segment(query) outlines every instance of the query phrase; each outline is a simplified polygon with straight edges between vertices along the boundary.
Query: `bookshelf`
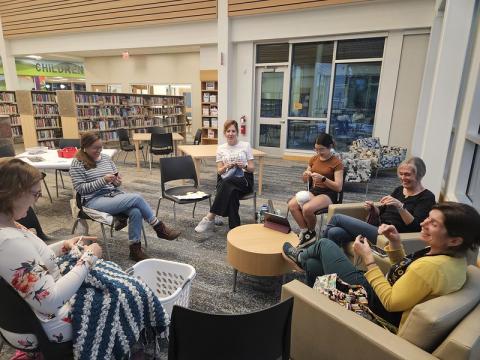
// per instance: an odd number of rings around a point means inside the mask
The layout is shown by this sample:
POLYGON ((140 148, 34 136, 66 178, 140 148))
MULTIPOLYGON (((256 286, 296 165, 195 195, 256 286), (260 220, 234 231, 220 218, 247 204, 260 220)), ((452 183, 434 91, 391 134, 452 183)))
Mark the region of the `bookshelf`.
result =
POLYGON ((115 93, 83 92, 66 90, 57 92, 59 103, 60 113, 65 124, 68 123, 68 130, 64 126, 64 133, 73 138, 77 138, 87 131, 96 131, 105 143, 118 141, 116 130, 123 128, 129 129, 133 132, 146 132, 149 127, 158 126, 165 127, 167 132, 178 132, 184 136, 186 135, 185 113, 183 100, 183 96, 165 96, 130 94, 115 93))
POLYGON ((202 131, 201 144, 218 144, 218 81, 214 80, 201 80, 201 88, 202 124, 202 131))
POLYGON ((46 146, 53 148, 58 147, 58 142, 63 136, 62 120, 60 116, 55 92, 43 91, 33 91, 19 90, 15 92, 17 102, 17 106, 23 135, 23 139, 25 147, 46 146))
POLYGON ((16 101, 15 92, 13 91, 0 91, 0 117, 8 117, 10 121, 12 135, 14 142, 22 142, 22 129, 16 101))

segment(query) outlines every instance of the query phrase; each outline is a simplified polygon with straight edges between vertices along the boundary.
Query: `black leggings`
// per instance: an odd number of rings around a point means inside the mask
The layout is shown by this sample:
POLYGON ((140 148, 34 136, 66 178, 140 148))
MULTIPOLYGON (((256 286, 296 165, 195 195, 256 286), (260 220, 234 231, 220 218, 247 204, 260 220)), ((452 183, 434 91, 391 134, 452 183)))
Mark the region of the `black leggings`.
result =
POLYGON ((223 180, 218 174, 217 178, 216 195, 210 210, 210 212, 220 216, 228 216, 229 220, 229 228, 232 229, 240 225, 239 208, 239 200, 241 196, 252 192, 254 180, 253 173, 245 172, 243 177, 232 177, 227 180, 223 180))
POLYGON ((43 230, 35 213, 31 207, 27 210, 27 215, 23 218, 16 221, 27 228, 27 229, 34 228, 38 237, 43 240, 46 240, 47 237, 43 230))

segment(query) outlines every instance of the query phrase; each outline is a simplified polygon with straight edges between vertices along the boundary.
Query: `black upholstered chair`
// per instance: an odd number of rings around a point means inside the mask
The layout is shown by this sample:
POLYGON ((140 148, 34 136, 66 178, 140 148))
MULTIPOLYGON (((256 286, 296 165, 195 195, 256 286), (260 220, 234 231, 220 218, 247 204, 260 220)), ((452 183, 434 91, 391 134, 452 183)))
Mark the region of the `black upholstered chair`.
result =
POLYGON ((245 314, 232 315, 203 313, 175 305, 171 316, 168 356, 168 360, 189 360, 198 359, 221 360, 288 360, 290 356, 290 343, 292 311, 294 299, 290 298, 283 302, 261 311, 245 314))

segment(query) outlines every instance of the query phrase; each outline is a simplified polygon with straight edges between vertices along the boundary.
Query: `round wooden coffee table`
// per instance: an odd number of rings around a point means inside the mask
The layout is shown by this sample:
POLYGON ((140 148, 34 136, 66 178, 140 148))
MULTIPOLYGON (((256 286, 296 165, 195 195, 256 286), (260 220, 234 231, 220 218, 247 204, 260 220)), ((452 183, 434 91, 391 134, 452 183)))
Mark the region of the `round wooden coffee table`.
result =
POLYGON ((233 291, 236 291, 236 280, 238 271, 251 275, 262 276, 280 276, 292 270, 291 266, 282 258, 282 247, 285 242, 289 242, 296 247, 299 242, 298 236, 292 232, 286 234, 264 227, 263 224, 249 224, 237 227, 229 231, 227 235, 227 260, 234 269, 234 278, 233 291))

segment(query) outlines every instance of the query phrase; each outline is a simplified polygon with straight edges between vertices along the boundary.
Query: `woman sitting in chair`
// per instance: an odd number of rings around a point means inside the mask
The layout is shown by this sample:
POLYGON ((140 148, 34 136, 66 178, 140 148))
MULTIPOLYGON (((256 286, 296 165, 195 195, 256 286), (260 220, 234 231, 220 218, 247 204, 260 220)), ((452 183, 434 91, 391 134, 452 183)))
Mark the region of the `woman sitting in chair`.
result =
POLYGON ((155 216, 149 205, 140 194, 126 193, 118 189, 122 183, 122 178, 118 173, 117 169, 110 157, 102 153, 102 141, 95 132, 87 132, 81 136, 81 148, 72 162, 70 173, 74 189, 82 196, 83 206, 114 215, 123 214, 128 215, 129 227, 128 232, 130 247, 130 259, 137 261, 147 258, 141 247, 142 220, 147 221, 153 228, 160 239, 175 240, 181 232, 170 228, 155 216))
POLYGON ((354 251, 362 260, 367 269, 366 274, 357 269, 338 246, 331 240, 323 238, 307 249, 297 249, 289 243, 285 243, 283 247, 284 257, 299 270, 306 271, 308 285, 312 287, 317 276, 336 273, 344 281, 352 285, 361 285, 366 289, 369 308, 376 314, 396 326, 402 325, 414 306, 427 300, 459 290, 465 284, 467 267, 466 254, 468 250, 477 248, 480 244, 480 214, 472 207, 461 203, 446 202, 435 205, 421 225, 421 238, 428 247, 405 257, 399 233, 393 225, 382 224, 378 229, 378 233, 387 237, 390 243, 385 248, 392 266, 386 278, 376 263, 370 246, 366 238, 360 235, 355 238, 354 251))
MULTIPOLYGON (((101 247, 95 242, 96 237, 79 236, 52 244, 48 246, 38 237, 15 221, 25 217, 29 208, 41 197, 41 186, 42 174, 36 169, 18 158, 0 162, 0 276, 26 301, 40 321, 42 327, 51 342, 67 342, 76 336, 82 337, 82 331, 76 333, 72 330, 87 322, 101 322, 101 317, 107 315, 101 311, 114 306, 115 292, 127 294, 118 288, 110 289, 97 276, 101 271, 102 266, 107 269, 108 279, 113 282, 118 266, 112 262, 104 263, 98 261, 102 255, 101 247), (59 266, 60 258, 67 257, 72 249, 76 254, 74 260, 68 265, 59 266), (76 311, 86 308, 90 317, 83 313, 81 317, 75 317, 76 311), (108 293, 103 302, 96 302, 96 295, 108 293), (81 303, 81 299, 90 299, 90 302, 81 303), (102 285, 96 290, 92 289, 98 284, 102 285), (86 291, 84 286, 91 286, 86 291), (94 272, 90 271, 95 266, 94 272)), ((37 347, 35 336, 2 331, 2 335, 12 344, 18 347, 32 350, 37 347)), ((154 294, 143 285, 138 286, 136 278, 129 282, 129 277, 122 273, 120 278, 124 286, 136 287, 137 293, 149 293, 152 298, 154 294)), ((152 323, 145 322, 144 326, 159 326, 157 315, 152 317, 151 307, 143 304, 144 313, 138 316, 147 316, 152 323)), ((116 320, 112 314, 108 327, 104 324, 101 328, 113 329, 118 328, 122 315, 116 320)), ((88 337, 85 349, 88 353, 97 339, 88 337)), ((162 306, 158 303, 156 308, 158 316, 163 317, 162 306)), ((88 358, 111 358, 107 355, 100 352, 96 357, 92 355, 88 358)), ((134 315, 132 319, 132 326, 139 325, 134 315)), ((84 328, 83 333, 90 335, 90 329, 84 328)), ((131 348, 129 344, 125 342, 123 350, 131 348)), ((112 337, 104 344, 117 339, 112 337)), ((83 346, 80 342, 76 351, 83 346)), ((95 345, 102 348, 102 344, 95 345)))
POLYGON ((249 142, 238 141, 238 123, 234 120, 227 120, 224 125, 224 134, 228 142, 218 146, 216 155, 217 173, 217 179, 216 196, 208 214, 205 216, 195 228, 196 233, 201 233, 214 226, 215 216, 217 215, 229 218, 229 228, 232 229, 240 225, 239 208, 239 200, 241 196, 252 192, 253 188, 254 178, 253 174, 254 170, 253 152, 249 142))
POLYGON ((371 242, 375 244, 377 240, 378 226, 382 223, 394 225, 398 232, 403 233, 420 231, 420 224, 427 216, 432 207, 435 203, 435 197, 432 192, 424 188, 421 181, 426 172, 426 166, 422 159, 417 157, 413 157, 404 161, 398 166, 397 173, 401 183, 391 194, 383 197, 380 201, 380 207, 376 207, 372 201, 366 201, 364 205, 365 209, 370 212, 370 219, 368 223, 364 221, 342 214, 337 214, 332 217, 323 236, 335 242, 339 247, 353 241, 357 235, 363 235, 371 242))
POLYGON ((338 194, 342 189, 343 185, 343 165, 341 160, 337 157, 333 155, 332 150, 334 146, 334 140, 329 134, 323 133, 317 137, 314 147, 316 154, 309 161, 309 165, 302 175, 303 181, 309 185, 309 192, 300 192, 288 202, 288 207, 300 229, 299 240, 300 238, 299 248, 305 247, 315 241, 316 212, 321 209, 326 208, 331 204, 337 202, 338 194))

